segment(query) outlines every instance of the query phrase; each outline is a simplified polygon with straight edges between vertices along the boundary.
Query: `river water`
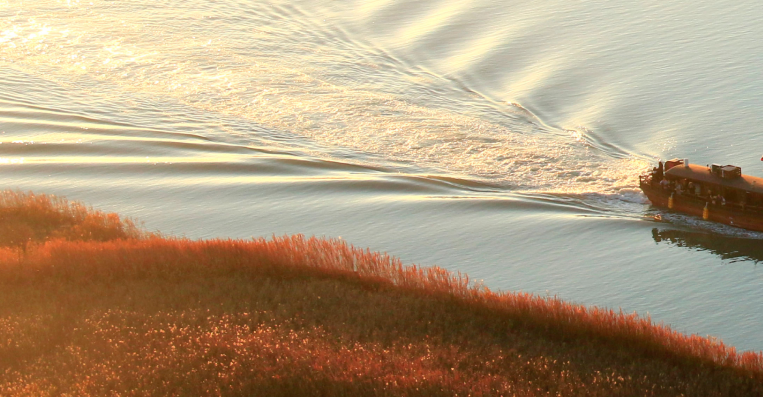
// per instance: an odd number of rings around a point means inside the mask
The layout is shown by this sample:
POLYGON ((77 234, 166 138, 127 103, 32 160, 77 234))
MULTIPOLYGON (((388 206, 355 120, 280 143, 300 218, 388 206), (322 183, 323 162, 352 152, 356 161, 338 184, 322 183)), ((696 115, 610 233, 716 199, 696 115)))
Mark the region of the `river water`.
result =
POLYGON ((341 238, 357 246, 391 253, 407 263, 439 266, 466 273, 493 289, 525 291, 647 315, 686 333, 715 336, 743 350, 763 350, 763 235, 653 209, 637 187, 639 174, 661 159, 681 157, 696 163, 736 164, 747 174, 763 177, 763 134, 758 110, 763 107, 762 9, 754 2, 641 1, 381 0, 170 0, 160 1, 0 0, 0 175, 3 187, 60 195, 138 219, 149 229, 191 238, 270 236, 295 233, 341 238))

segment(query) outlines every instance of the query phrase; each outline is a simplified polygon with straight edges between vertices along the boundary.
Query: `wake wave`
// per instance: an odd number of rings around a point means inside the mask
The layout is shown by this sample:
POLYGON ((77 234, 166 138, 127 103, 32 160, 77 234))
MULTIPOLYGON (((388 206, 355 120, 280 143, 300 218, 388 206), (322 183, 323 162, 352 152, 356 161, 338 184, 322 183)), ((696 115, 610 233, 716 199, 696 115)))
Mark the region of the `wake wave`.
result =
MULTIPOLYGON (((191 2, 174 5, 182 19, 157 14, 148 23, 132 15, 141 4, 116 7, 109 1, 92 1, 92 5, 45 0, 22 6, 0 3, 0 13, 11 17, 0 19, 0 58, 31 72, 48 70, 47 78, 86 88, 107 96, 111 92, 130 91, 185 104, 208 117, 237 117, 251 125, 249 134, 261 140, 263 134, 291 134, 318 142, 311 153, 324 158, 346 160, 408 172, 436 174, 488 183, 513 191, 571 194, 597 193, 605 197, 631 197, 637 184, 637 176, 647 165, 643 158, 617 158, 589 143, 581 132, 554 131, 527 118, 509 114, 504 121, 489 120, 435 105, 442 102, 435 82, 389 57, 380 56, 383 51, 356 43, 325 23, 320 24, 296 9, 272 4, 250 4, 247 14, 234 16, 212 15, 215 25, 207 24, 203 3, 191 2), (428 91, 427 98, 406 96, 408 88, 417 95, 428 91), (398 93, 388 93, 390 85, 398 87, 398 93), (412 81, 405 76, 421 76, 412 81)), ((272 139, 274 145, 289 146, 289 141, 272 139)), ((208 137, 225 141, 227 136, 208 137)))

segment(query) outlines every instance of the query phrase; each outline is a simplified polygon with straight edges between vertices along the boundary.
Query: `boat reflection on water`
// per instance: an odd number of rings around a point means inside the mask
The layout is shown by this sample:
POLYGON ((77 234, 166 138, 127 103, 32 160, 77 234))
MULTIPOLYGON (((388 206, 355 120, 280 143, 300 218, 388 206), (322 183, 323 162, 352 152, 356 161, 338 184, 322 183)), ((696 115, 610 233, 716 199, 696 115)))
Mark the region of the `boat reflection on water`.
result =
POLYGON ((653 227, 652 232, 652 237, 656 243, 669 243, 677 246, 709 251, 725 259, 752 260, 756 262, 763 262, 763 240, 727 237, 714 234, 676 230, 659 230, 653 227))

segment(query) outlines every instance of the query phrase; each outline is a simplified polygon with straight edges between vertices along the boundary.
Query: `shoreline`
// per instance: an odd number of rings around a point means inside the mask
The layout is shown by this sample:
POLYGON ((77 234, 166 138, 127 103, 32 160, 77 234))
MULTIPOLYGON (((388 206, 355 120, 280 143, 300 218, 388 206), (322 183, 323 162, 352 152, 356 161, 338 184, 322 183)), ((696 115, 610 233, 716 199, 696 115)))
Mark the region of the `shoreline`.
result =
POLYGON ((149 394, 316 394, 317 389, 329 394, 417 395, 449 395, 479 391, 487 394, 562 395, 593 394, 648 395, 727 395, 731 392, 763 392, 763 352, 739 352, 719 341, 678 332, 637 315, 567 303, 559 299, 514 292, 494 292, 463 275, 435 267, 404 266, 397 258, 353 247, 343 241, 291 236, 246 240, 186 240, 143 231, 131 221, 49 196, 5 191, 0 200, 2 223, 0 258, 0 282, 5 292, 0 299, 0 339, 10 341, 0 347, 0 361, 11 364, 0 383, 12 395, 74 393, 99 396, 111 385, 130 396, 147 389, 149 394))

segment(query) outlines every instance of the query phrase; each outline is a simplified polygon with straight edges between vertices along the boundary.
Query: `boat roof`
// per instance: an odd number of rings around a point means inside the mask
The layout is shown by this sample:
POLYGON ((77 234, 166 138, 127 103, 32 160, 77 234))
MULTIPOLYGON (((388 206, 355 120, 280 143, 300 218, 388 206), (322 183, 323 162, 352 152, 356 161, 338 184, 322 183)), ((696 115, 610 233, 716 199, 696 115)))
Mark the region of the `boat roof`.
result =
POLYGON ((711 172, 709 167, 691 164, 687 167, 681 164, 679 164, 666 171, 664 175, 674 178, 682 178, 707 184, 716 185, 761 194, 763 194, 763 178, 744 175, 731 179, 725 179, 711 172))

